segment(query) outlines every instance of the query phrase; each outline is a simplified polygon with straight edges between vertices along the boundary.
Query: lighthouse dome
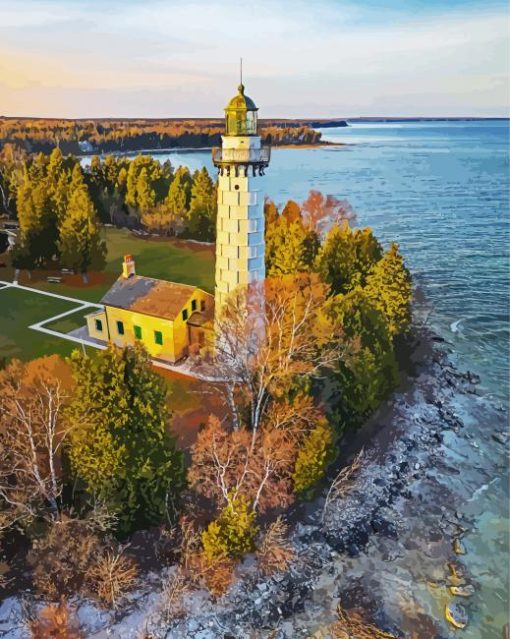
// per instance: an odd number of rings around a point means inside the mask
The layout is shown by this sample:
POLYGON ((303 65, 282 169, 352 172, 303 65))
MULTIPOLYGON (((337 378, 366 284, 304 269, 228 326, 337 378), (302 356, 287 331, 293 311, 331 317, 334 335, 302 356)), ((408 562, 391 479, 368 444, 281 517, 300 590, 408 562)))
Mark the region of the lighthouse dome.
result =
POLYGON ((238 88, 238 94, 230 100, 225 109, 226 131, 226 136, 251 136, 257 134, 257 113, 258 109, 252 99, 245 95, 244 90, 244 85, 241 83, 238 88))
POLYGON ((231 99, 225 108, 225 111, 232 110, 245 110, 254 111, 258 110, 258 109, 253 100, 244 93, 245 88, 242 82, 238 87, 238 94, 231 99))

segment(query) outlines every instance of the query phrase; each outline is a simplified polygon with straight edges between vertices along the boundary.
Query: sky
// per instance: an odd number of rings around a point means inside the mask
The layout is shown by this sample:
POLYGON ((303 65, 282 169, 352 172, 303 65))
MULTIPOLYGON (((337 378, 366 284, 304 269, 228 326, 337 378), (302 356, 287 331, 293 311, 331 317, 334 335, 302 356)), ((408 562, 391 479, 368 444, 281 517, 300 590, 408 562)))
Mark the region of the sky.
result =
POLYGON ((127 0, 0 0, 0 114, 15 116, 67 117, 221 117, 226 102, 235 93, 239 78, 239 56, 243 56, 245 91, 256 101, 261 117, 453 116, 509 116, 510 18, 508 3, 494 0, 127 0))

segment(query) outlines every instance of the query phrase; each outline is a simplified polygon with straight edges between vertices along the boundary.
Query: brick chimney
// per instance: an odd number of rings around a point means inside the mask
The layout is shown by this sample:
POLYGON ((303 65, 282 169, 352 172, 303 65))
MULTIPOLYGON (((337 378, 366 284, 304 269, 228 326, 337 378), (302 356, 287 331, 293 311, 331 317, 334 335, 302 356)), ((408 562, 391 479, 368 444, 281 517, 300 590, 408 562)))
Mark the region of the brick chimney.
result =
POLYGON ((135 263, 134 258, 130 255, 125 255, 123 259, 123 264, 122 273, 124 278, 127 279, 135 275, 135 263))

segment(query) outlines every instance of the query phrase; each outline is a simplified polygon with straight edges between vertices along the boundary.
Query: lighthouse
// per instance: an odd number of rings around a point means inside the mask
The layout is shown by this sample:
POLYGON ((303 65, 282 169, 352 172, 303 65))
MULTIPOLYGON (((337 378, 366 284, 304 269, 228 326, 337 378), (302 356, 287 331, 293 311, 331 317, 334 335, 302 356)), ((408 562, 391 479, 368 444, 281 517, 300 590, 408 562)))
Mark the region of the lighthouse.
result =
POLYGON ((270 147, 262 144, 257 127, 257 108, 253 100, 246 95, 241 74, 241 82, 236 96, 231 99, 225 108, 225 133, 222 137, 222 146, 213 149, 213 161, 218 170, 218 195, 215 284, 215 317, 219 317, 226 300, 234 290, 265 278, 264 209, 263 194, 260 190, 261 177, 270 160, 270 147))

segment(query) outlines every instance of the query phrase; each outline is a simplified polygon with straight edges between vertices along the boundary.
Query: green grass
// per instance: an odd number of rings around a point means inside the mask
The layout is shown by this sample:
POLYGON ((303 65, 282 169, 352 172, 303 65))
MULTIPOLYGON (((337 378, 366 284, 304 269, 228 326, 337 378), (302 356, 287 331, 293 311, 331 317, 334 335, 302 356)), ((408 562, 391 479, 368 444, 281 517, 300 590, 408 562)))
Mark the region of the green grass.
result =
MULTIPOLYGON (((123 255, 128 254, 134 255, 137 274, 198 286, 212 293, 214 284, 214 257, 212 249, 199 247, 196 251, 188 243, 171 240, 145 240, 134 236, 125 229, 105 228, 103 232, 108 251, 106 268, 104 274, 91 274, 91 284, 84 286, 77 276, 73 280, 52 285, 46 281, 47 274, 33 271, 31 280, 23 271, 19 283, 27 286, 86 301, 98 302, 121 273, 123 255)), ((46 334, 30 330, 28 326, 73 308, 73 303, 17 289, 3 290, 0 284, 0 357, 17 357, 25 360, 53 353, 67 355, 78 345, 46 334)), ((47 325, 47 328, 66 333, 85 324, 84 316, 93 309, 77 312, 47 325)), ((14 272, 11 267, 0 269, 0 280, 12 281, 14 272)))
MULTIPOLYGON (((135 237, 127 229, 103 228, 103 236, 107 244, 107 264, 103 274, 91 274, 89 285, 83 285, 77 275, 72 283, 50 284, 46 280, 47 273, 32 272, 32 280, 28 280, 26 273, 22 272, 19 283, 28 286, 92 302, 98 302, 121 273, 122 267, 122 259, 125 254, 131 254, 135 259, 137 273, 145 276, 199 286, 212 294, 214 287, 214 257, 212 249, 199 247, 196 251, 188 243, 171 240, 147 240, 135 237)), ((14 273, 12 267, 0 269, 0 280, 12 281, 14 273)))
POLYGON ((88 309, 76 311, 76 312, 50 323, 44 324, 46 328, 63 333, 68 333, 78 328, 86 326, 86 316, 94 311, 94 307, 89 307, 88 309))
POLYGON ((10 288, 0 288, 0 305, 2 309, 0 316, 0 358, 16 358, 27 360, 46 355, 57 353, 61 355, 68 355, 79 345, 27 328, 32 324, 39 322, 54 315, 70 310, 74 307, 73 303, 18 289, 10 288))

